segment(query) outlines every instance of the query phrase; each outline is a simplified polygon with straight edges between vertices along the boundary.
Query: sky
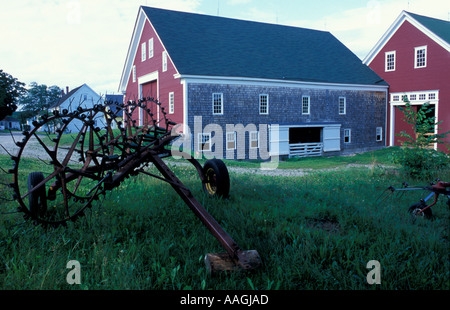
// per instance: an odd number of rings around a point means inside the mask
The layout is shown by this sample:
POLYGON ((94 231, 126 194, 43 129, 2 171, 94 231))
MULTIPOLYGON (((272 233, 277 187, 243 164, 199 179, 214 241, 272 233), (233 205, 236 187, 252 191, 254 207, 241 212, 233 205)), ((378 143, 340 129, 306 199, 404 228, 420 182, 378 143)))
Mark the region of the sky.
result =
POLYGON ((49 86, 56 85, 64 89, 68 86, 71 90, 85 83, 100 95, 117 94, 120 80, 138 11, 140 5, 239 19, 293 26, 331 32, 337 38, 362 60, 403 10, 445 20, 450 19, 450 1, 446 0, 296 0, 39 0, 0 0, 0 68, 28 86, 32 81, 49 86))

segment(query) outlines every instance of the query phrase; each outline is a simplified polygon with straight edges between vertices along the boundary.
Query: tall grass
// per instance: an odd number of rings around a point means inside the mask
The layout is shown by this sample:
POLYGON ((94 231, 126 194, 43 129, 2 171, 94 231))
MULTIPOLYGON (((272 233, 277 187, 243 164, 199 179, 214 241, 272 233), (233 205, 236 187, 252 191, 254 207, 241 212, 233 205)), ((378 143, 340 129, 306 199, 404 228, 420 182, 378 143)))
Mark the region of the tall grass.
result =
MULTIPOLYGON (((197 290, 218 289, 282 289, 286 290, 321 289, 449 289, 449 210, 443 199, 433 209, 435 217, 432 221, 419 219, 412 221, 407 212, 408 206, 424 196, 423 192, 409 192, 401 197, 392 195, 383 201, 376 198, 390 185, 398 185, 405 180, 380 168, 315 172, 303 177, 268 177, 249 174, 231 174, 231 197, 226 200, 210 199, 203 194, 198 176, 193 167, 176 166, 174 170, 181 180, 192 190, 194 195, 244 250, 257 250, 262 258, 262 267, 256 271, 208 276, 203 260, 206 253, 224 252, 220 245, 176 194, 168 184, 144 175, 128 179, 118 188, 108 194, 81 219, 65 228, 45 229, 28 224, 15 225, 23 221, 20 214, 0 215, 0 289, 161 289, 170 290, 193 289, 197 290), (65 265, 71 260, 78 260, 81 265, 81 285, 69 285, 65 279, 69 270, 65 265), (366 280, 368 270, 365 265, 371 260, 378 260, 381 265, 381 284, 370 286, 366 280)), ((15 202, 2 202, 0 212, 15 210, 15 202)), ((450 179, 449 172, 435 176, 445 180, 450 179)), ((9 162, 5 157, 0 157, 2 168, 9 162)), ((0 173, 1 182, 6 184, 8 176, 0 173)))

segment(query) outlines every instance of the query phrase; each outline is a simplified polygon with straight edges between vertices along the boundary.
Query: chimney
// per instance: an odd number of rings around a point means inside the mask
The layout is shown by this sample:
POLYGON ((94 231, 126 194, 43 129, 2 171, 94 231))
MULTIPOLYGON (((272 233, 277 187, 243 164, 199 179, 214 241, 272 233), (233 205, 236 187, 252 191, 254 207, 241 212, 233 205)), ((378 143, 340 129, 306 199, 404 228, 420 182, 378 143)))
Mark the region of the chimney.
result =
POLYGON ((64 90, 61 90, 61 96, 64 96, 65 95, 64 90))
POLYGON ((70 93, 69 92, 69 88, 70 87, 66 86, 66 94, 70 93))

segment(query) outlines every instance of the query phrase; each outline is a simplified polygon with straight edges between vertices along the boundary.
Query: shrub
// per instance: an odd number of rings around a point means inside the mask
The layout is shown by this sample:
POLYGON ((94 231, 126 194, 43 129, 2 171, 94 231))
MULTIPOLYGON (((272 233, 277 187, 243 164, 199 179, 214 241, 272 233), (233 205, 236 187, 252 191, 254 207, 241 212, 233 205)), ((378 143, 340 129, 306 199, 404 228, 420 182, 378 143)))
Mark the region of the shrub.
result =
POLYGON ((435 128, 443 122, 436 122, 436 118, 428 116, 433 112, 434 107, 427 103, 423 104, 417 111, 411 106, 406 96, 404 100, 406 106, 398 108, 404 113, 404 120, 411 125, 415 134, 411 135, 405 131, 400 132, 397 136, 405 138, 400 149, 394 152, 393 157, 395 163, 400 164, 408 175, 415 178, 429 178, 440 169, 450 168, 450 159, 448 155, 443 152, 438 151, 431 148, 434 143, 443 144, 448 143, 444 141, 449 132, 440 133, 436 133, 435 128))

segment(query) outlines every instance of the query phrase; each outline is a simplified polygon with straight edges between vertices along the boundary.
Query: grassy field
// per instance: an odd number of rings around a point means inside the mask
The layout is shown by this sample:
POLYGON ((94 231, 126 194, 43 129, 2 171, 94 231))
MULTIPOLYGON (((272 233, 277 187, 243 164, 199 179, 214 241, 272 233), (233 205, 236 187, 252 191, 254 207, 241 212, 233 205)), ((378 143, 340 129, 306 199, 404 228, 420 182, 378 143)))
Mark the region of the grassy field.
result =
MULTIPOLYGON (((224 252, 219 244, 177 195, 168 184, 144 175, 128 179, 122 186, 108 194, 81 219, 65 228, 47 229, 24 222, 20 214, 4 214, 17 208, 14 202, 0 201, 0 289, 88 289, 215 290, 280 289, 284 290, 371 289, 395 290, 424 289, 450 290, 449 243, 449 210, 445 200, 441 199, 433 209, 434 220, 418 219, 414 222, 407 212, 409 206, 425 196, 424 192, 409 192, 400 197, 392 195, 382 202, 376 198, 390 185, 399 186, 404 182, 422 184, 374 165, 372 169, 356 168, 328 171, 316 170, 303 177, 268 177, 249 174, 231 174, 231 197, 226 200, 209 199, 203 194, 198 176, 193 167, 176 166, 175 172, 213 216, 244 250, 258 250, 264 264, 257 271, 209 276, 203 261, 205 253, 224 252), (69 285, 65 279, 69 271, 66 266, 70 260, 78 260, 81 265, 81 285, 69 285), (365 279, 369 271, 366 266, 370 260, 378 260, 381 265, 381 285, 369 285, 365 279)), ((290 160, 283 164, 318 168, 336 165, 355 163, 360 160, 366 163, 388 163, 388 150, 384 152, 330 159, 290 160)), ((0 167, 8 167, 12 163, 7 156, 0 156, 0 167)), ((10 176, 0 172, 0 183, 11 183, 10 176)), ((450 181, 450 172, 442 172, 435 177, 450 181)), ((9 194, 6 186, 0 185, 0 197, 9 194)), ((230 163, 230 165, 251 165, 259 163, 230 163)), ((30 165, 30 172, 38 168, 39 161, 36 166, 30 165)))

